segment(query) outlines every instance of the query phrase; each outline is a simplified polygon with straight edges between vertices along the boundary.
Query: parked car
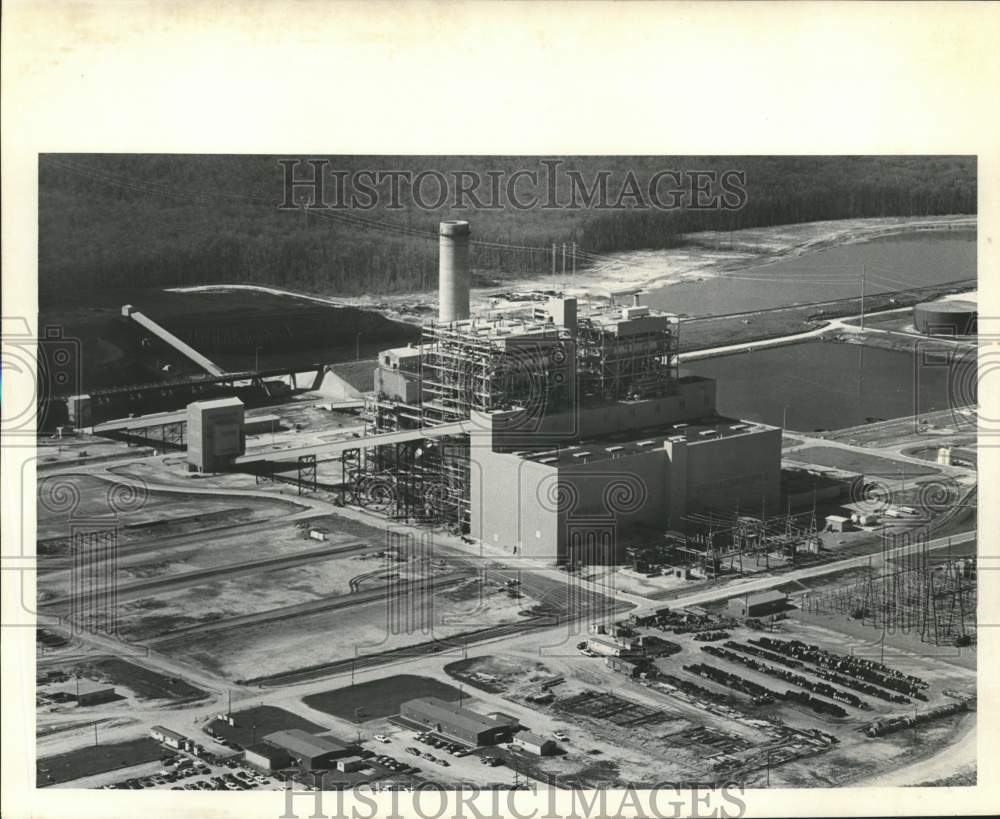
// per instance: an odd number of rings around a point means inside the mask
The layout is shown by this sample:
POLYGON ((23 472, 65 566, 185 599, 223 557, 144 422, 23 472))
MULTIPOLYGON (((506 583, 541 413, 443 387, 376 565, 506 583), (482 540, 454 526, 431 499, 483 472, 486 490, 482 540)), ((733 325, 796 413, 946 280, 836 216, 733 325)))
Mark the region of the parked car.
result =
POLYGON ((375 740, 381 743, 388 743, 391 741, 384 735, 380 734, 376 734, 374 737, 375 740))

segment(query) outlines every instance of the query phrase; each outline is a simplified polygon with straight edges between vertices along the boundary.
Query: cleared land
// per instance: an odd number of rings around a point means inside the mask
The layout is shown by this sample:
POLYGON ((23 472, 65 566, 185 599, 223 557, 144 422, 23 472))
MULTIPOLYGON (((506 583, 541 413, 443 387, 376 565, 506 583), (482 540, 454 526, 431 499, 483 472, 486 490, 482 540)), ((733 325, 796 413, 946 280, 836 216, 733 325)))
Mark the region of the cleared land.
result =
POLYGON ((799 449, 785 455, 787 459, 840 469, 858 474, 894 478, 910 478, 938 474, 939 470, 907 462, 894 460, 834 447, 815 446, 799 449))
POLYGON ((428 677, 409 675, 395 675, 384 678, 308 696, 303 699, 304 704, 344 720, 365 722, 398 714, 402 703, 411 699, 423 697, 434 697, 448 701, 458 701, 462 693, 455 687, 428 677))
POLYGON ((36 763, 36 781, 39 788, 119 769, 129 768, 143 763, 157 760, 164 752, 163 746, 150 738, 144 737, 136 740, 92 747, 86 747, 58 755, 38 759, 36 763))

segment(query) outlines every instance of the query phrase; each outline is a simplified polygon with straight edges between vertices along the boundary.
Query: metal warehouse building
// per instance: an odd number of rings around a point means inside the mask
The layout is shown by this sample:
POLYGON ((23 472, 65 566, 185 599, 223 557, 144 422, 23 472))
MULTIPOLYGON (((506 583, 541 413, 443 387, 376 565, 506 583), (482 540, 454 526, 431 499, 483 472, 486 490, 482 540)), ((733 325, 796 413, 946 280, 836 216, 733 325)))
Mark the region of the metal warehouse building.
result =
POLYGON ((495 744, 509 738, 511 728, 507 721, 498 721, 464 708, 437 698, 428 697, 410 700, 402 704, 400 712, 402 717, 439 733, 476 746, 495 744))
POLYGON ((513 744, 531 753, 541 756, 554 754, 557 749, 556 743, 552 739, 547 739, 529 732, 520 732, 513 739, 513 744))
POLYGON ((784 610, 787 605, 787 594, 772 590, 756 594, 752 594, 730 599, 728 603, 729 612, 738 617, 757 617, 764 616, 784 610))
POLYGON ((307 769, 331 769, 335 767, 337 759, 354 755, 353 751, 347 746, 329 737, 313 735, 300 728, 272 733, 264 737, 265 742, 286 751, 297 764, 307 769))
POLYGON ((292 762, 291 756, 283 749, 265 742, 256 744, 246 749, 244 753, 244 761, 249 765, 266 772, 271 772, 289 767, 292 762))

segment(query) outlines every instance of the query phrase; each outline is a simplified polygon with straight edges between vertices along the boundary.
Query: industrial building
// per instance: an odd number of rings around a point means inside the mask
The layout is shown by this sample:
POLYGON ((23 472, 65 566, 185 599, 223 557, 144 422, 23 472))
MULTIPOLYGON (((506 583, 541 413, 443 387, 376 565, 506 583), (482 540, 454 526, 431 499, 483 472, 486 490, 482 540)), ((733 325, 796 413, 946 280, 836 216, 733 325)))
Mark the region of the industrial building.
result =
POLYGON ((648 661, 643 659, 638 660, 625 658, 614 656, 609 656, 605 658, 605 663, 608 668, 631 677, 638 677, 642 672, 644 668, 648 667, 648 661))
POLYGON ((684 530, 691 514, 753 510, 767 516, 780 506, 781 429, 719 415, 714 380, 678 373, 679 319, 637 303, 580 303, 574 298, 554 298, 532 310, 470 319, 468 309, 468 223, 447 221, 441 225, 440 321, 424 326, 420 344, 382 351, 374 375, 375 393, 365 407, 370 435, 467 423, 461 434, 437 434, 387 447, 359 448, 344 457, 345 480, 356 487, 375 474, 392 487, 393 514, 443 521, 481 541, 517 554, 558 564, 605 563, 621 561, 626 545, 655 531, 684 530))
POLYGON ((443 735, 454 738, 474 746, 491 745, 504 741, 510 736, 511 726, 507 720, 495 720, 455 704, 434 697, 427 697, 410 700, 401 705, 400 715, 404 718, 443 735))
POLYGON ((183 735, 161 726, 157 725, 150 728, 149 734, 151 738, 169 747, 176 749, 181 749, 189 742, 188 738, 183 735))
POLYGON ((231 468, 233 459, 245 453, 244 416, 244 404, 240 399, 232 397, 190 403, 187 408, 187 459, 189 471, 216 472, 231 468))
POLYGON ((342 757, 336 761, 336 767, 339 772, 351 772, 363 769, 367 766, 365 759, 360 756, 352 755, 353 756, 342 757))
POLYGON ((60 693, 70 700, 76 702, 79 707, 90 706, 108 702, 120 698, 114 686, 87 679, 78 678, 56 688, 52 693, 60 693))
POLYGON ((978 305, 971 301, 951 299, 941 299, 933 302, 925 302, 915 305, 913 309, 914 327, 918 332, 929 335, 958 336, 977 334, 978 305))
POLYGON ((512 743, 517 747, 523 750, 536 755, 543 756, 551 755, 555 753, 557 749, 557 745, 554 741, 526 731, 523 731, 516 734, 513 738, 512 743))
POLYGON ((637 641, 633 641, 629 639, 615 638, 608 635, 592 635, 587 642, 587 648, 596 654, 609 657, 620 657, 637 656, 642 654, 642 650, 637 641))
POLYGON ((311 734, 301 729, 292 729, 268 734, 263 739, 265 743, 286 751, 294 763, 308 770, 334 769, 337 759, 353 756, 354 752, 347 746, 329 737, 311 734))
POLYGON ((780 612, 786 609, 788 604, 788 599, 786 594, 773 590, 752 594, 729 599, 727 607, 731 615, 741 618, 750 618, 766 616, 780 612))
POLYGON ((244 760, 248 765, 268 773, 288 768, 292 765, 292 758, 286 750, 266 742, 261 742, 246 748, 244 754, 244 760))

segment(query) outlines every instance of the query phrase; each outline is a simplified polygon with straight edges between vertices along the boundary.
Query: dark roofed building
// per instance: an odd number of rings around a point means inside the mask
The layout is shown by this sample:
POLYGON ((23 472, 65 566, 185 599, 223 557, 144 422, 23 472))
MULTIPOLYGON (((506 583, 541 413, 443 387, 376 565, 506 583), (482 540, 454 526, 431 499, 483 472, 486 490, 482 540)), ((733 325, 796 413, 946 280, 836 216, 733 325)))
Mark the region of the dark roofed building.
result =
POLYGON ((738 617, 760 617, 782 611, 787 607, 787 595, 774 589, 764 592, 736 597, 730 599, 727 606, 731 614, 738 617))
POLYGON ((353 751, 349 747, 330 737, 315 735, 301 729, 292 729, 269 734, 263 738, 265 742, 286 751, 296 763, 307 769, 329 769, 335 767, 337 759, 353 755, 353 751))
POLYGON ((452 703, 432 697, 409 700, 401 705, 401 716, 434 731, 477 746, 495 744, 510 737, 510 726, 504 721, 498 721, 452 703))
POLYGON ((292 759, 288 752, 281 748, 266 742, 262 742, 249 747, 245 750, 244 759, 247 764, 266 772, 271 772, 289 767, 292 763, 292 759))

